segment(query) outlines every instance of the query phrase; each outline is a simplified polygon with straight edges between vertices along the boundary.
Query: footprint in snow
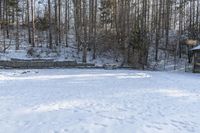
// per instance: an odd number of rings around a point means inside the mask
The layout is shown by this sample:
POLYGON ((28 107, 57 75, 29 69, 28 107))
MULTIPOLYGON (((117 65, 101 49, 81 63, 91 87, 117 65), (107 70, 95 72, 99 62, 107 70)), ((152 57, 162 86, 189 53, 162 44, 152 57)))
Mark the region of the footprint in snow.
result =
POLYGON ((184 122, 175 120, 171 120, 171 125, 176 128, 180 130, 187 130, 189 132, 195 132, 195 125, 191 124, 191 122, 184 122))
POLYGON ((28 126, 30 122, 28 121, 22 121, 17 124, 20 126, 28 126))
POLYGON ((147 128, 159 130, 163 130, 161 127, 153 125, 146 125, 147 128))
POLYGON ((94 125, 104 127, 104 128, 109 127, 105 124, 97 123, 94 123, 94 125))
MULTIPOLYGON (((59 132, 60 133, 66 133, 70 131, 67 129, 62 129, 61 132, 59 132)), ((58 133, 58 132, 56 132, 57 133, 58 133)))
POLYGON ((123 112, 127 112, 127 110, 122 108, 117 108, 117 110, 123 112))

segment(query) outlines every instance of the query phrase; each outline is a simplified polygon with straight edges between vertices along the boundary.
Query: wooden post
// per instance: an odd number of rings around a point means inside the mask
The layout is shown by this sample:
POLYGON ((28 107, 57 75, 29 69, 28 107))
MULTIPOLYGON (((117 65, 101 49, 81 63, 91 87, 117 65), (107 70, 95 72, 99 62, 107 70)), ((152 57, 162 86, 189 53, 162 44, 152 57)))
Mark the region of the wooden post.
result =
POLYGON ((194 51, 193 62, 193 74, 195 71, 195 55, 196 53, 194 51))

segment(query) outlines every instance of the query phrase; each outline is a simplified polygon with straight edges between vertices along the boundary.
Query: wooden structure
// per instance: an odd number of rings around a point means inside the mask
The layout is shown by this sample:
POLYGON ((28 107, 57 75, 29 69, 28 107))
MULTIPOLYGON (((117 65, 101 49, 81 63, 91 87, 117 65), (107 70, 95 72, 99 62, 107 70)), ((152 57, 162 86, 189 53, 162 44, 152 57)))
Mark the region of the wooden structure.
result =
POLYGON ((196 47, 195 47, 192 49, 193 53, 193 72, 196 73, 200 73, 200 45, 196 47))

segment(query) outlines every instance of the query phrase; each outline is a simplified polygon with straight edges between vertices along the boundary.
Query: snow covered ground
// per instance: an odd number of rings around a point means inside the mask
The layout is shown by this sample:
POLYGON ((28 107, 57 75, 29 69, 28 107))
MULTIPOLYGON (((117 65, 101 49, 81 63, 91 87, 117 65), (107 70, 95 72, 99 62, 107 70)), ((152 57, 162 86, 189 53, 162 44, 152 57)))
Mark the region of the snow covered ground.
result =
POLYGON ((52 69, 48 70, 0 70, 0 133, 200 133, 200 75, 188 73, 174 73, 124 70, 104 70, 70 69, 52 69))

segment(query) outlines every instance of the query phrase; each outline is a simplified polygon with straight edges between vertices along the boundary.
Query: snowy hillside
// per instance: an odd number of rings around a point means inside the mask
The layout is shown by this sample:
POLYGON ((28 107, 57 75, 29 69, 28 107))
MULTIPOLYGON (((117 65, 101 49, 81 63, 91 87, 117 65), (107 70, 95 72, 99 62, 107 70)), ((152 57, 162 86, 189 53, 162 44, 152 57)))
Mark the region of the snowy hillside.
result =
POLYGON ((143 71, 121 70, 116 71, 77 69, 70 69, 66 70, 60 69, 50 70, 0 70, 0 133, 199 133, 200 129, 200 115, 199 111, 200 107, 200 75, 177 73, 155 72, 143 71))

